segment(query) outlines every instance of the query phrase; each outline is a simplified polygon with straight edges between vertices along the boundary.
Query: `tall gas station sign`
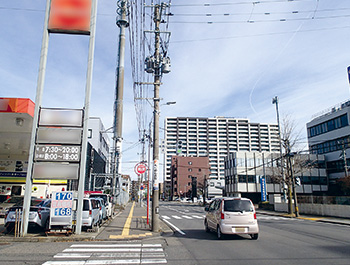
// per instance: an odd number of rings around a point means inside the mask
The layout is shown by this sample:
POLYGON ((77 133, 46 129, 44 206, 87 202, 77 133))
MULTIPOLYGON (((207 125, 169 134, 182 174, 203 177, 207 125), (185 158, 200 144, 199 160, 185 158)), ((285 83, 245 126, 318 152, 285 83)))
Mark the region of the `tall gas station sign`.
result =
POLYGON ((52 178, 59 179, 78 179, 78 199, 76 233, 81 234, 82 205, 84 193, 84 189, 86 161, 88 122, 91 91, 96 24, 97 4, 97 0, 47 0, 41 52, 36 94, 31 141, 29 152, 28 169, 26 181, 21 232, 23 237, 27 234, 31 195, 32 186, 34 178, 48 179, 52 178), (44 84, 48 51, 49 37, 53 33, 70 34, 89 35, 89 45, 84 105, 83 109, 78 110, 66 109, 57 109, 41 108, 42 96, 44 88, 44 84))

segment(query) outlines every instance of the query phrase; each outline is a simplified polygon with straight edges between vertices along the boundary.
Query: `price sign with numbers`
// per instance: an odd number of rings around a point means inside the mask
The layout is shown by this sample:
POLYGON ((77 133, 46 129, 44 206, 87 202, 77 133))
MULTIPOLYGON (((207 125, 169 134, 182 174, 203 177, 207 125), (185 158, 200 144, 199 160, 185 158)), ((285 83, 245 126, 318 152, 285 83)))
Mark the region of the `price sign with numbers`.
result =
POLYGON ((53 192, 52 197, 51 205, 50 218, 50 226, 71 226, 72 224, 72 218, 73 196, 73 192, 67 191, 65 192, 53 192))

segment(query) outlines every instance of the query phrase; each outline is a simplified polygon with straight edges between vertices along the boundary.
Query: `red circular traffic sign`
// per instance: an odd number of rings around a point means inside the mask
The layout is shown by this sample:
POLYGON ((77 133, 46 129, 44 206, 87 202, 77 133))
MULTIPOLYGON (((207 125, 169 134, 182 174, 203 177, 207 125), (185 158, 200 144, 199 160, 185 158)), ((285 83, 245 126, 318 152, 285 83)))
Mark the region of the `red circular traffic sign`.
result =
POLYGON ((146 172, 147 168, 147 166, 143 163, 140 163, 136 164, 135 168, 135 172, 138 174, 142 174, 146 172))

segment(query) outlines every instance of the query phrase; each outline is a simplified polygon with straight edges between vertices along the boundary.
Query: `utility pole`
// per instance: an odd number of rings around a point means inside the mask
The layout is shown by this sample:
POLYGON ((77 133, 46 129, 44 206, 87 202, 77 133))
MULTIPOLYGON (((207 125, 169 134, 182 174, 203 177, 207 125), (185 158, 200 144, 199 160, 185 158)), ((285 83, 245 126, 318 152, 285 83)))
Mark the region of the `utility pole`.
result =
POLYGON ((159 232, 159 127, 160 105, 160 99, 159 91, 161 83, 161 78, 163 73, 170 73, 170 58, 166 56, 165 47, 162 47, 162 54, 160 50, 161 46, 160 44, 161 42, 160 34, 165 33, 170 35, 170 32, 162 31, 160 29, 160 25, 165 22, 161 19, 163 11, 168 7, 168 4, 163 2, 163 3, 150 6, 154 8, 153 19, 155 26, 154 31, 144 31, 156 34, 155 35, 155 44, 154 46, 155 50, 153 55, 147 57, 145 61, 146 67, 145 72, 154 74, 154 95, 153 99, 154 101, 153 108, 154 106, 153 117, 153 182, 152 205, 152 232, 159 232))
POLYGON ((161 61, 160 54, 160 34, 161 12, 161 5, 155 5, 154 13, 155 33, 155 49, 154 56, 155 60, 154 87, 154 112, 153 119, 154 123, 153 138, 153 176, 153 183, 152 206, 152 232, 159 232, 159 117, 160 111, 159 107, 160 99, 159 93, 161 73, 160 68, 161 61))
POLYGON ((122 135, 123 109, 123 100, 124 78, 124 72, 125 50, 125 29, 130 25, 127 19, 128 11, 128 7, 129 3, 128 0, 119 0, 117 4, 118 5, 117 14, 121 17, 115 22, 120 29, 119 39, 118 60, 117 74, 116 83, 116 87, 114 107, 113 141, 114 145, 114 150, 113 159, 114 163, 113 168, 113 176, 112 187, 113 201, 116 202, 116 187, 119 183, 119 178, 121 174, 121 157, 122 135))
POLYGON ((278 101, 278 96, 275 96, 272 100, 272 104, 276 104, 276 110, 278 129, 279 138, 280 152, 280 161, 282 180, 282 199, 285 203, 286 199, 286 188, 285 190, 286 181, 283 168, 283 159, 282 146, 282 142, 280 124, 279 114, 278 101))

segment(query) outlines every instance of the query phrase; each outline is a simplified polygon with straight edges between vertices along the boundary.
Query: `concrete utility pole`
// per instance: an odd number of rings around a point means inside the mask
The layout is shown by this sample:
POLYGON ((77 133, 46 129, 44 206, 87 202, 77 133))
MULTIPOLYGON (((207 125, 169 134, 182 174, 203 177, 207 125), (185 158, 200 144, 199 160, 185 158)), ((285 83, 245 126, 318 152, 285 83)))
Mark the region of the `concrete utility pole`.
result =
POLYGON ((124 72, 125 50, 125 29, 130 25, 127 19, 128 11, 128 7, 129 3, 128 0, 119 0, 117 4, 118 6, 117 12, 120 17, 116 22, 117 25, 120 29, 119 39, 118 62, 116 84, 116 93, 114 107, 114 117, 113 132, 114 152, 113 159, 114 163, 113 170, 112 192, 114 203, 116 200, 116 187, 118 183, 120 184, 118 180, 121 174, 121 158, 122 136, 123 109, 123 100, 124 78, 124 72))
POLYGON ((154 56, 155 60, 154 87, 154 114, 153 121, 154 119, 153 142, 153 180, 152 208, 152 232, 159 232, 159 117, 160 111, 159 107, 160 99, 159 93, 161 73, 160 68, 161 63, 160 52, 160 34, 161 12, 161 5, 155 5, 154 13, 155 31, 155 51, 154 56))

